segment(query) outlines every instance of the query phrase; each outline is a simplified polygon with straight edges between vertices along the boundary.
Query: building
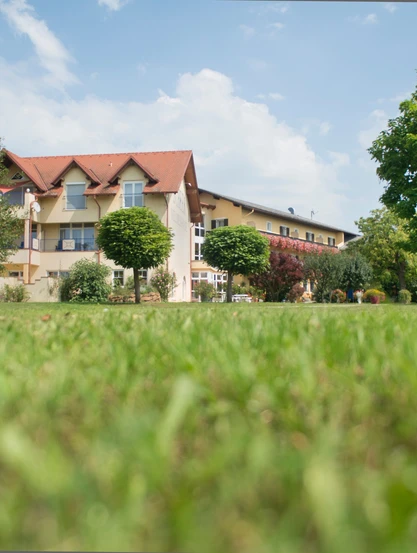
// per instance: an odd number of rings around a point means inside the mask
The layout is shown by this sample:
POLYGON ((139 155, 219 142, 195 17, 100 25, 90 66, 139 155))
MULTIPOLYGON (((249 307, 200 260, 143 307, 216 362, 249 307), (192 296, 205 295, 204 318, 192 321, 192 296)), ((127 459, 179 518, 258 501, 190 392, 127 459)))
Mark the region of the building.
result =
MULTIPOLYGON (((191 240, 193 224, 201 224, 202 216, 195 168, 192 151, 179 151, 38 157, 20 157, 8 150, 4 150, 10 185, 1 186, 0 192, 6 195, 11 203, 21 206, 18 213, 25 221, 25 231, 18 245, 20 250, 9 259, 5 282, 21 281, 28 286, 32 301, 51 301, 47 296, 46 289, 50 278, 65 274, 76 260, 87 258, 109 265, 112 269, 113 281, 124 283, 131 272, 115 265, 100 252, 96 244, 96 224, 104 215, 118 209, 134 206, 145 206, 156 212, 164 224, 172 229, 174 234, 174 249, 167 262, 169 272, 175 272, 179 285, 173 292, 171 301, 191 301, 191 240)), ((145 278, 152 276, 144 273, 145 278)))
MULTIPOLYGON (((301 256, 306 253, 320 250, 324 248, 340 248, 347 242, 355 238, 356 234, 288 212, 281 211, 208 191, 200 188, 199 191, 203 217, 201 222, 195 224, 194 231, 194 245, 192 267, 192 286, 201 281, 212 282, 220 292, 227 279, 227 275, 220 273, 205 263, 201 253, 201 247, 208 231, 222 226, 247 225, 252 226, 268 237, 272 250, 283 251, 301 256)), ((310 293, 312 289, 309 282, 304 282, 306 293, 310 293)))

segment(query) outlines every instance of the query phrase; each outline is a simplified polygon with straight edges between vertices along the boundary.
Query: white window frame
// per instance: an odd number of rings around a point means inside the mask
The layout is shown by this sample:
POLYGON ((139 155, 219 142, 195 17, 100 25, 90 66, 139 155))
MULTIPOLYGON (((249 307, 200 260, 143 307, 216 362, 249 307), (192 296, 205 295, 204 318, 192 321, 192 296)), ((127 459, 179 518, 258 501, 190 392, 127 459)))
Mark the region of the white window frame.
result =
POLYGON ((47 270, 46 272, 46 276, 50 278, 59 278, 64 276, 68 276, 70 273, 70 271, 52 270, 47 270))
POLYGON ((144 207, 144 195, 143 191, 145 186, 145 181, 123 181, 123 208, 136 207, 144 207), (131 193, 132 201, 132 205, 126 205, 126 194, 125 190, 127 185, 132 185, 132 195, 131 193), (136 205, 134 201, 136 197, 140 197, 140 205, 136 205), (136 192, 136 186, 140 186, 141 193, 136 192))
POLYGON ((76 186, 84 186, 84 193, 86 188, 86 183, 84 182, 69 182, 64 186, 66 187, 65 206, 65 210, 68 211, 78 211, 87 209, 86 204, 86 196, 81 195, 84 199, 84 207, 69 207, 68 205, 68 201, 70 196, 68 192, 71 187, 76 186))
POLYGON ((23 280, 23 271, 8 271, 8 277, 11 278, 16 278, 19 280, 23 280))
POLYGON ((123 287, 125 284, 125 277, 124 270, 113 270, 112 275, 112 283, 114 287, 116 281, 119 282, 121 278, 121 286, 123 287), (115 276, 115 273, 121 273, 121 275, 115 276))
POLYGON ((266 231, 268 232, 272 232, 272 223, 271 221, 267 221, 266 224, 266 231))
MULTIPOLYGON (((290 227, 284 225, 280 225, 280 234, 281 236, 288 237, 290 236, 290 227), (285 229, 285 231, 283 234, 281 231, 283 229, 285 229)), ((297 231, 297 229, 294 230, 297 231)))
POLYGON ((306 241, 310 242, 314 242, 315 240, 315 236, 313 232, 307 231, 306 232, 306 241))

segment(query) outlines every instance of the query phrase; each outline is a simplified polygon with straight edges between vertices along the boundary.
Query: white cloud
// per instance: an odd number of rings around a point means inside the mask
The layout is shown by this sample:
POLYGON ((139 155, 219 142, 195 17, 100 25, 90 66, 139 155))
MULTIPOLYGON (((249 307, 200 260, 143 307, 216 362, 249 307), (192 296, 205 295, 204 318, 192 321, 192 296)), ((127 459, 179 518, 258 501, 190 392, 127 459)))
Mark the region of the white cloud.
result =
POLYGON ((384 8, 391 13, 393 13, 399 8, 392 2, 387 2, 389 3, 384 3, 384 8))
POLYGON ((357 16, 351 17, 350 16, 349 21, 360 24, 365 25, 370 25, 378 23, 378 18, 376 14, 375 13, 371 13, 365 16, 357 16))
POLYGON ((327 135, 332 128, 332 126, 330 123, 326 122, 321 122, 319 128, 319 133, 322 137, 323 136, 327 135))
POLYGON ((46 22, 37 18, 34 8, 28 4, 26 0, 0 0, 0 12, 5 16, 12 28, 16 30, 19 34, 26 34, 31 41, 34 47, 40 63, 48 72, 47 81, 55 87, 61 88, 78 82, 77 78, 68 68, 68 64, 74 61, 72 57, 63 45, 55 35, 48 27, 46 22))
POLYGON ((241 24, 239 27, 240 29, 243 33, 246 38, 248 38, 252 37, 255 33, 255 29, 252 27, 248 26, 244 24, 241 24))
POLYGON ((279 22, 274 22, 276 23, 269 24, 268 27, 278 30, 282 30, 285 26, 283 23, 279 22))
POLYGON ((362 148, 367 149, 371 147, 372 143, 377 137, 380 132, 386 128, 387 124, 388 116, 384 110, 377 109, 377 110, 372 111, 368 118, 367 123, 367 128, 363 130, 358 133, 358 141, 362 148))
POLYGON ((107 8, 111 11, 117 11, 119 10, 131 0, 98 0, 98 4, 99 6, 103 6, 107 8))
POLYGON ((267 69, 269 64, 265 61, 260 59, 254 58, 252 58, 248 60, 248 62, 249 68, 255 71, 263 71, 267 69))
POLYGON ((146 63, 138 63, 136 67, 138 72, 142 75, 146 74, 147 70, 149 64, 145 62, 146 63))
POLYGON ((281 101, 285 99, 285 98, 282 94, 274 92, 271 92, 267 94, 258 94, 257 97, 258 98, 262 100, 269 98, 276 101, 281 101))
POLYGON ((330 156, 330 162, 322 161, 308 144, 306 137, 272 115, 265 104, 250 102, 236 93, 231 79, 222 73, 206 69, 194 74, 188 73, 179 77, 175 94, 169 95, 160 91, 154 101, 146 103, 139 101, 117 102, 91 95, 75 100, 66 95, 59 99, 54 99, 40 92, 33 80, 26 87, 25 75, 0 60, 0 73, 6 77, 0 82, 0 104, 3 108, 2 133, 5 137, 7 147, 21 155, 48 155, 121 151, 179 149, 191 148, 194 152, 200 186, 226 193, 236 197, 283 209, 292 204, 298 214, 308 215, 311 205, 318 205, 322 220, 339 225, 343 219, 346 200, 338 175, 338 169, 344 162, 343 154, 330 156))
POLYGON ((284 14, 288 12, 289 8, 289 2, 268 2, 256 8, 250 8, 250 12, 256 12, 259 16, 272 13, 279 13, 284 14))
POLYGON ((301 132, 306 135, 313 131, 317 132, 321 136, 326 136, 330 131, 333 127, 329 122, 320 120, 318 119, 312 118, 303 120, 303 124, 301 132))
POLYGON ((334 167, 343 167, 345 166, 350 165, 350 156, 346 153, 337 152, 329 151, 328 153, 334 167))

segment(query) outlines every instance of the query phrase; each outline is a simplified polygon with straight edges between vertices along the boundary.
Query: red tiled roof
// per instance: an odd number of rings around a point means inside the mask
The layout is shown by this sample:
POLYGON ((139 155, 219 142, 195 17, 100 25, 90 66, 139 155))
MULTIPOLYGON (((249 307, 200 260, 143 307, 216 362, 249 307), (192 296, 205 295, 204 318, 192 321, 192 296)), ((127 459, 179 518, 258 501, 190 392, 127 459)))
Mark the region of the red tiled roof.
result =
POLYGON ((119 189, 116 179, 121 170, 130 163, 135 163, 143 170, 149 180, 144 189, 144 193, 178 193, 183 178, 192 185, 187 190, 193 220, 199 221, 201 216, 201 209, 198 195, 192 192, 198 189, 192 151, 188 150, 180 151, 144 152, 64 156, 29 157, 20 157, 6 149, 5 155, 18 166, 31 180, 39 190, 40 195, 51 196, 59 195, 59 181, 73 163, 77 164, 84 172, 91 182, 86 191, 85 195, 103 195, 116 194, 119 189))

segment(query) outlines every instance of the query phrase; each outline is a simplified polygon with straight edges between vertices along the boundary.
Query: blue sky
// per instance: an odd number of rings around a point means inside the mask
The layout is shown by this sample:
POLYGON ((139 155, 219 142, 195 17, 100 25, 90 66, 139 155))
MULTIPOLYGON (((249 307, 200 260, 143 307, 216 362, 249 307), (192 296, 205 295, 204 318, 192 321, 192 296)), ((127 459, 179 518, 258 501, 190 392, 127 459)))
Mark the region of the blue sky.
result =
POLYGON ((193 149, 200 187, 285 210, 292 205, 298 214, 309 217, 312 209, 316 219, 355 230, 354 220, 377 207, 382 188, 365 148, 398 112, 398 103, 415 89, 417 64, 416 3, 265 2, 208 0, 147 0, 70 0, 0 0, 0 133, 9 149, 23 156, 175 149, 193 149))

